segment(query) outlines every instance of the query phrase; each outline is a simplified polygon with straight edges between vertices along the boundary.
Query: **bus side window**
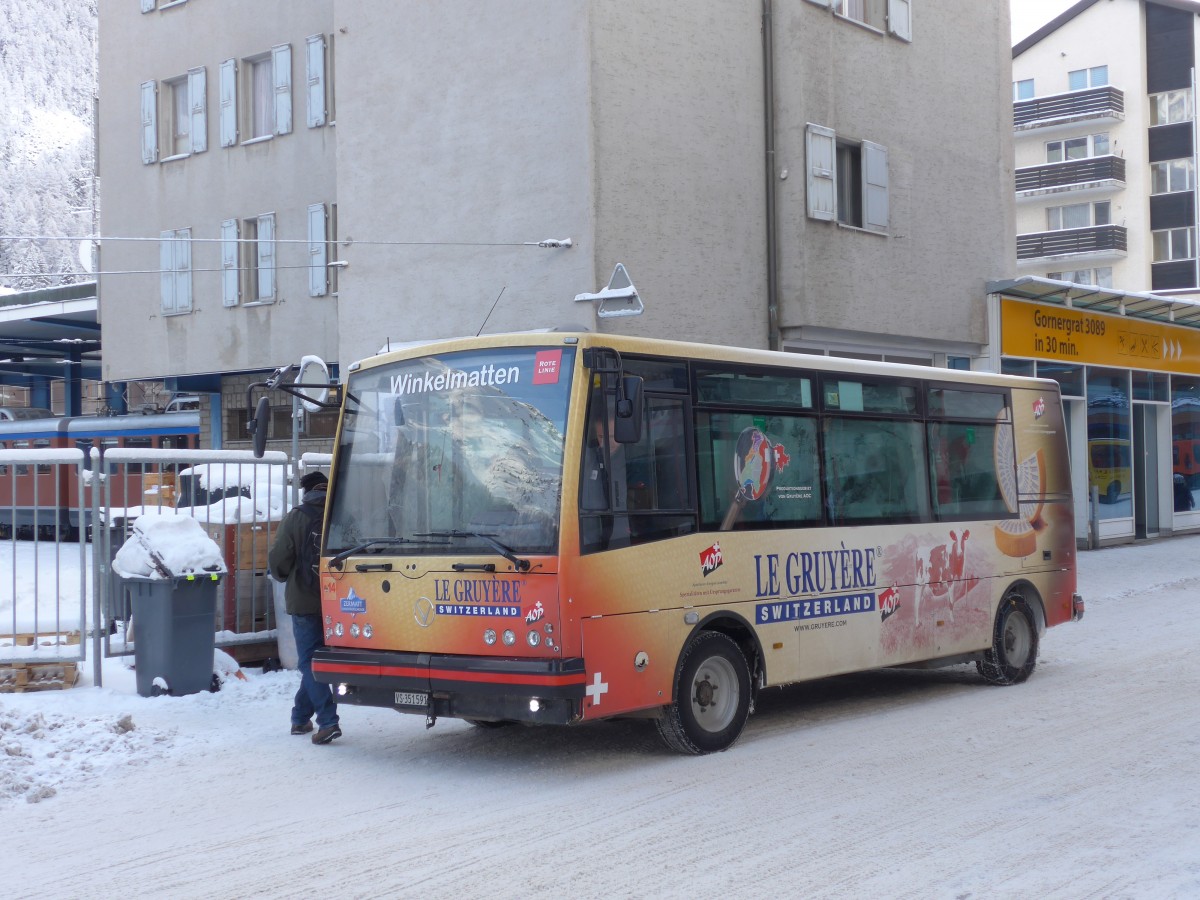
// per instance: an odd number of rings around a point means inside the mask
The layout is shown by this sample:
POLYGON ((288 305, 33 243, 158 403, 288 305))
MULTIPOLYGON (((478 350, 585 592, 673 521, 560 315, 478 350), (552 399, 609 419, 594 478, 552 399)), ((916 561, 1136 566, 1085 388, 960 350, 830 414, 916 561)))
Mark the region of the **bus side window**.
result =
POLYGON ((919 422, 903 420, 874 420, 831 417, 825 420, 826 486, 831 524, 878 521, 921 521, 929 518, 929 507, 923 429, 919 422))
POLYGON ((581 473, 580 511, 582 548, 584 552, 618 548, 686 534, 697 530, 686 476, 687 440, 682 398, 647 395, 641 441, 635 444, 617 444, 612 438, 614 395, 595 392, 590 403, 581 473))
POLYGON ((821 520, 821 494, 818 482, 817 421, 814 416, 766 415, 738 412, 714 411, 697 414, 697 463, 702 523, 706 529, 753 529, 818 525, 821 520))

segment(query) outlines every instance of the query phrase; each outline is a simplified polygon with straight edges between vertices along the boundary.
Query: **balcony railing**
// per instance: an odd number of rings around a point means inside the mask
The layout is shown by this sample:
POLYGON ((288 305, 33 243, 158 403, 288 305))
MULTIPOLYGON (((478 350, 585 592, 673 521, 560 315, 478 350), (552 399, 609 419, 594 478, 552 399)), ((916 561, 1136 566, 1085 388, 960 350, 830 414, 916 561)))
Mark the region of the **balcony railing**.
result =
POLYGON ((1098 119, 1107 118, 1124 119, 1124 105, 1123 92, 1112 86, 1100 87, 1014 102, 1013 107, 1014 129, 1028 129, 1057 122, 1087 118, 1098 119))
POLYGON ((1015 180, 1017 192, 1057 188, 1107 181, 1125 184, 1125 162, 1123 158, 1109 155, 1021 168, 1016 170, 1015 180))
POLYGON ((1023 234, 1017 235, 1017 260, 1023 260, 1079 254, 1108 252, 1117 255, 1124 254, 1127 249, 1127 233, 1125 227, 1114 225, 1099 226, 1023 234))

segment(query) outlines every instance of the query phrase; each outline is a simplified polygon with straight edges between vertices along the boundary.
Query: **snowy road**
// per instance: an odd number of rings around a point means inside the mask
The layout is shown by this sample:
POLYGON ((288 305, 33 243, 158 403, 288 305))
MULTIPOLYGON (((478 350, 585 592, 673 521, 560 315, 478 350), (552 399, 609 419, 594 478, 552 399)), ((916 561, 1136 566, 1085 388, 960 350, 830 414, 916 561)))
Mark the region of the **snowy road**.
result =
POLYGON ((829 897, 1039 898, 1200 897, 1200 658, 1196 653, 1200 600, 1200 535, 1081 555, 1081 584, 1088 615, 1046 634, 1037 672, 1021 687, 991 688, 968 666, 934 671, 879 671, 765 693, 742 740, 728 753, 687 759, 665 753, 648 723, 608 723, 571 730, 507 729, 484 731, 448 720, 427 732, 421 719, 343 706, 344 738, 325 748, 286 734, 293 673, 251 676, 213 696, 137 698, 129 672, 106 670, 106 688, 0 697, 0 741, 29 760, 26 771, 56 779, 56 793, 36 803, 0 798, 5 883, 19 895, 155 897, 293 896, 318 891, 336 897, 829 897), (83 721, 92 734, 69 761, 52 736, 83 721), (37 718, 54 759, 16 733, 37 718), (111 724, 125 711, 136 723, 126 745, 113 744, 111 724))

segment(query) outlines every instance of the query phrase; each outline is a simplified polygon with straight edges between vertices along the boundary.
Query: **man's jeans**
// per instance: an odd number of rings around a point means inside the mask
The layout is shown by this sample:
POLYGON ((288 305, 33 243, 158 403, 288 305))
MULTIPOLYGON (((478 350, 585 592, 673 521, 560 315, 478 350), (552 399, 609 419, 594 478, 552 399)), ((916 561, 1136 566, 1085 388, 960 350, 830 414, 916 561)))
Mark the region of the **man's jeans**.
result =
POLYGON ((322 729, 339 723, 337 708, 329 685, 315 681, 312 672, 312 658, 315 650, 324 645, 322 620, 320 615, 293 615, 291 618, 298 656, 298 667, 301 673, 301 685, 295 696, 290 720, 294 726, 309 720, 315 713, 317 729, 322 729))

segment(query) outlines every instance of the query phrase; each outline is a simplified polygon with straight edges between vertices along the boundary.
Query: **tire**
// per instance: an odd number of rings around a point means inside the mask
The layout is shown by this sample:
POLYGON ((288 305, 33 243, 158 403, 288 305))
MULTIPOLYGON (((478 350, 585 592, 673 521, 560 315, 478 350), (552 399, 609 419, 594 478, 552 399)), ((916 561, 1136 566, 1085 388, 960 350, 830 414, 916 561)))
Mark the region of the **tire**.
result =
POLYGON ((1002 601, 996 617, 992 646, 977 663, 978 672, 989 682, 999 685, 1017 684, 1026 680, 1034 670, 1039 644, 1037 625, 1033 612, 1020 594, 1010 594, 1002 601))
POLYGON ((1119 499, 1121 486, 1119 481, 1112 481, 1108 487, 1106 494, 1107 501, 1109 504, 1113 504, 1117 503, 1119 499))
POLYGON ((656 722, 660 736, 667 746, 676 752, 693 755, 724 751, 734 744, 743 731, 751 710, 751 673, 746 657, 732 638, 717 632, 701 632, 692 639, 681 656, 676 677, 674 701, 663 709, 663 714, 656 722))

